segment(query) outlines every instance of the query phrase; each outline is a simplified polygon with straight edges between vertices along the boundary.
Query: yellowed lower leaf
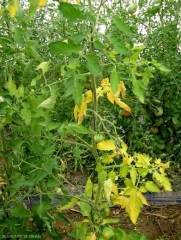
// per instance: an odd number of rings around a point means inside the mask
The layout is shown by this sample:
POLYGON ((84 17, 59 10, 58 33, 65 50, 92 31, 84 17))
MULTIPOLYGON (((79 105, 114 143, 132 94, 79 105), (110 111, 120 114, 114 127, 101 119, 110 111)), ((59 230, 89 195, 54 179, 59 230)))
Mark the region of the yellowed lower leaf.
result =
POLYGON ((128 214, 132 222, 135 224, 139 215, 141 211, 141 208, 143 205, 140 198, 137 195, 137 191, 135 188, 134 194, 133 192, 128 201, 128 204, 126 206, 126 211, 128 214))
POLYGON ((98 143, 97 144, 97 149, 99 150, 106 151, 115 150, 116 148, 115 144, 113 140, 105 140, 103 141, 102 141, 98 143))

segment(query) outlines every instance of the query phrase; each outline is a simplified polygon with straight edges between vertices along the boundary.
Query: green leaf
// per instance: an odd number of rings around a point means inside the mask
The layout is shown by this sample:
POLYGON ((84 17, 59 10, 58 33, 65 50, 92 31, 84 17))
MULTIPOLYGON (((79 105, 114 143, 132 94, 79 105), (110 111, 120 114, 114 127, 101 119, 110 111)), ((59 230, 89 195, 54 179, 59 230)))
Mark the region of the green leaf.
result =
POLYGON ((150 192, 160 192, 160 190, 157 186, 153 181, 147 181, 145 185, 146 189, 150 192))
POLYGON ((120 167, 120 172, 119 173, 121 177, 125 178, 127 176, 129 169, 129 165, 127 164, 124 165, 120 167))
POLYGON ((65 41, 67 42, 59 41, 53 42, 48 45, 48 48, 49 46, 51 52, 54 54, 58 55, 62 54, 68 56, 69 56, 73 53, 79 53, 79 46, 75 44, 72 40, 68 39, 70 40, 65 41))
MULTIPOLYGON (((28 76, 32 74, 32 68, 35 62, 33 58, 32 60, 29 61, 26 65, 23 71, 22 76, 25 80, 27 77, 30 77, 28 76)), ((36 78, 40 77, 39 78, 41 77, 38 76, 34 78, 37 80, 40 80, 36 78)))
POLYGON ((30 211, 21 206, 18 206, 12 209, 10 209, 11 216, 19 218, 23 218, 30 217, 32 214, 30 211))
POLYGON ((99 63, 97 56, 92 54, 87 54, 86 56, 87 62, 87 66, 91 74, 95 76, 100 76, 102 75, 102 71, 100 66, 99 63))
POLYGON ((15 33, 15 40, 18 44, 19 46, 24 47, 24 42, 23 33, 23 29, 19 27, 17 27, 14 29, 15 33))
POLYGON ((92 196, 93 188, 93 184, 90 178, 89 177, 86 183, 85 190, 85 196, 91 198, 92 196))
POLYGON ((127 54, 128 52, 128 50, 124 43, 121 42, 119 38, 114 35, 110 34, 107 36, 107 37, 110 42, 118 53, 122 55, 123 54, 127 54))
POLYGON ((63 221, 67 223, 71 223, 70 222, 62 213, 58 212, 57 211, 54 215, 55 219, 58 219, 63 221))
POLYGON ((134 92, 135 96, 137 96, 141 103, 144 103, 145 101, 145 91, 144 84, 141 80, 137 80, 134 75, 133 77, 132 75, 131 81, 132 79, 133 90, 133 94, 134 92))
POLYGON ((84 239, 86 234, 86 229, 82 228, 83 229, 77 229, 73 231, 68 235, 71 237, 77 239, 84 239))
POLYGON ((38 108, 42 108, 50 110, 53 109, 54 106, 56 102, 56 99, 54 97, 50 97, 38 105, 38 108))
POLYGON ((73 99, 75 100, 75 104, 79 107, 81 106, 82 100, 82 95, 84 87, 83 84, 79 83, 74 84, 76 85, 73 93, 73 99))
POLYGON ((16 94, 17 97, 22 97, 23 99, 24 95, 24 86, 21 84, 18 88, 16 94))
POLYGON ((93 42, 95 48, 99 50, 103 50, 105 48, 103 44, 100 42, 96 40, 96 41, 93 42))
POLYGON ((103 220, 101 225, 110 224, 117 223, 121 220, 117 218, 106 218, 104 219, 103 220))
POLYGON ((158 69, 161 71, 166 72, 170 72, 170 69, 169 69, 161 63, 156 62, 158 61, 153 60, 151 63, 158 69))
POLYGON ((81 125, 79 125, 76 123, 70 123, 65 127, 70 133, 74 134, 75 132, 81 134, 90 134, 91 133, 89 129, 81 125))
POLYGON ((111 88, 113 93, 117 93, 116 92, 118 88, 118 86, 121 80, 121 74, 118 72, 112 72, 111 75, 110 80, 111 88))
POLYGON ((16 86, 15 82, 12 80, 12 76, 10 74, 8 77, 8 81, 5 83, 4 88, 8 90, 10 95, 13 96, 17 95, 16 94, 17 89, 16 86))
POLYGON ((83 13, 76 7, 72 4, 70 4, 65 2, 61 2, 60 1, 59 6, 58 8, 61 13, 62 13, 63 17, 67 19, 71 22, 75 22, 80 19, 81 19, 81 20, 85 18, 83 13))
POLYGON ((131 32, 131 30, 130 29, 124 21, 123 22, 121 18, 119 18, 116 14, 112 19, 117 28, 121 30, 122 32, 126 34, 130 34, 131 32))
POLYGON ((72 149, 73 154, 76 159, 81 159, 81 155, 82 151, 76 146, 72 149))
POLYGON ((31 121, 31 116, 30 105, 27 103, 23 103, 23 109, 21 111, 21 116, 23 120, 24 120, 26 125, 29 125, 31 121))
POLYGON ((103 170, 99 172, 98 175, 98 180, 100 185, 103 186, 103 184, 107 177, 107 172, 103 170))
POLYGON ((143 177, 145 177, 149 172, 148 168, 137 168, 137 172, 143 177))
POLYGON ((34 182, 32 181, 24 180, 22 181, 18 181, 13 184, 12 187, 16 188, 24 186, 31 187, 35 186, 34 185, 34 182))
POLYGON ((29 4, 30 2, 29 13, 29 20, 31 20, 35 14, 38 6, 39 0, 28 0, 29 4))
POLYGON ((37 70, 41 69, 44 75, 49 69, 50 67, 50 61, 47 62, 43 62, 38 65, 36 69, 37 70))
POLYGON ((80 204, 81 213, 85 218, 85 216, 89 216, 91 211, 91 206, 87 203, 82 200, 80 204))

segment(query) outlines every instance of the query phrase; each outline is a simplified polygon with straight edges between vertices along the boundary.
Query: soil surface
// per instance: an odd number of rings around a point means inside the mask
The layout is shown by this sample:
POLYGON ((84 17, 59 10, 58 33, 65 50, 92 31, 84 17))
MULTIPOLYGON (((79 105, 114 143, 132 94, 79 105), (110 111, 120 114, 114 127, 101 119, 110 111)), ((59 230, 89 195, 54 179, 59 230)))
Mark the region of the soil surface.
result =
MULTIPOLYGON (((149 240, 181 240, 181 206, 151 206, 149 207, 145 207, 140 215, 136 224, 134 225, 130 220, 126 213, 122 210, 118 208, 113 208, 111 212, 112 217, 119 218, 120 222, 112 226, 119 227, 125 230, 129 233, 129 232, 134 231, 141 233, 145 233, 148 239, 149 240)), ((71 224, 65 224, 60 221, 55 222, 55 227, 58 232, 62 234, 63 239, 69 240, 74 239, 68 236, 68 233, 70 233, 77 222, 83 219, 81 215, 78 210, 72 210, 70 211, 65 211, 64 214, 69 220, 71 224)), ((52 239, 50 238, 46 238, 46 240, 52 239)))

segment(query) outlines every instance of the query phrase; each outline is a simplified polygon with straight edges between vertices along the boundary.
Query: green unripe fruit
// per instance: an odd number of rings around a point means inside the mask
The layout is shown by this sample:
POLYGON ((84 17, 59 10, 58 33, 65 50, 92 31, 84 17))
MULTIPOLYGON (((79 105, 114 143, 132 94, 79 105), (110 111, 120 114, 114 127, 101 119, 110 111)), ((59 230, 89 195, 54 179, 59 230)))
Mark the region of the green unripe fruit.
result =
POLYGON ((94 140, 96 143, 100 142, 104 140, 104 135, 100 133, 96 133, 94 136, 94 140))
POLYGON ((137 7, 138 7, 136 3, 133 3, 129 5, 128 8, 128 13, 133 14, 137 11, 137 7))
POLYGON ((163 114, 163 108, 162 107, 158 107, 154 113, 155 116, 157 117, 161 117, 163 114))

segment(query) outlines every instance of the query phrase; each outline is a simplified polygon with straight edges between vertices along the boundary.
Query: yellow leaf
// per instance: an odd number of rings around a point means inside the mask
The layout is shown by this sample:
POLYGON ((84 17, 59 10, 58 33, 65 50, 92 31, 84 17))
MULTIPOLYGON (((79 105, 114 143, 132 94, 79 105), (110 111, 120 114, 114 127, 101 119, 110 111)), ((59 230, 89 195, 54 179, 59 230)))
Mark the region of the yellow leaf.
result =
POLYGON ((126 164, 130 165, 133 160, 134 160, 133 157, 129 156, 124 156, 123 159, 123 163, 126 164))
POLYGON ((42 8, 43 7, 47 4, 47 0, 39 0, 38 7, 38 8, 42 8))
POLYGON ((115 150, 116 148, 115 144, 113 140, 104 140, 106 141, 102 141, 98 143, 97 144, 97 149, 99 150, 106 151, 115 150))
POLYGON ((122 207, 120 208, 125 208, 127 206, 128 202, 128 198, 123 196, 119 196, 118 198, 114 200, 114 203, 115 205, 118 204, 122 207))
POLYGON ((172 191, 171 183, 170 182, 168 178, 163 174, 159 174, 158 172, 154 172, 153 175, 153 177, 156 181, 157 182, 162 185, 165 190, 168 191, 172 191))
POLYGON ((140 211, 141 213, 141 208, 143 205, 140 198, 137 195, 137 191, 136 188, 130 197, 128 201, 128 203, 126 207, 126 211, 128 214, 132 222, 135 224, 139 215, 140 211))
POLYGON ((3 7, 1 10, 0 8, 0 18, 2 16, 5 10, 3 7))
POLYGON ((116 97, 115 102, 117 105, 125 110, 130 113, 132 112, 131 108, 126 104, 123 102, 118 98, 117 99, 116 97))
POLYGON ((126 152, 128 148, 127 144, 122 140, 121 141, 121 147, 124 152, 126 152))
POLYGON ((144 205, 149 205, 146 199, 140 191, 137 191, 137 195, 141 200, 144 205))
POLYGON ((107 93, 107 97, 109 101, 110 101, 113 105, 115 100, 114 97, 114 93, 113 95, 112 91, 111 91, 107 93))
POLYGON ((107 85, 103 87, 103 93, 107 93, 110 92, 111 87, 107 85))
POLYGON ((170 164, 170 162, 166 162, 168 163, 161 163, 160 166, 165 169, 168 169, 170 164))
POLYGON ((135 168, 132 168, 130 171, 130 176, 133 184, 135 187, 137 175, 137 172, 135 168))
POLYGON ((85 102, 88 103, 92 102, 92 91, 90 90, 88 91, 84 94, 84 96, 85 102))
POLYGON ((118 189, 116 184, 115 183, 112 187, 112 193, 111 197, 115 199, 116 197, 117 199, 119 195, 118 194, 118 189))
POLYGON ((68 204, 57 208, 59 211, 66 210, 73 208, 77 203, 78 202, 78 198, 76 198, 76 196, 69 201, 71 202, 68 202, 68 204))
POLYGON ((122 98, 125 98, 126 94, 126 89, 123 81, 121 81, 118 87, 118 88, 120 91, 122 98))
POLYGON ((135 153, 135 155, 137 159, 136 163, 136 167, 148 168, 149 165, 150 167, 150 163, 151 159, 148 155, 137 153, 135 153))
POLYGON ((18 0, 14 0, 7 8, 7 9, 9 12, 11 18, 14 18, 15 17, 18 10, 19 5, 19 1, 18 0))
POLYGON ((74 111, 74 116, 75 120, 79 123, 77 124, 81 124, 84 118, 86 109, 87 109, 87 103, 86 102, 82 102, 80 109, 79 109, 77 105, 75 106, 74 111))
POLYGON ((104 95, 104 91, 103 91, 102 87, 100 87, 96 89, 97 98, 103 96, 104 95))
POLYGON ((101 85, 103 86, 107 85, 109 83, 109 79, 108 78, 104 78, 103 80, 102 78, 101 85))
POLYGON ((81 1, 80 0, 76 0, 76 3, 79 4, 80 4, 81 1))
POLYGON ((116 154, 115 152, 111 154, 107 154, 103 156, 102 162, 106 164, 109 164, 113 162, 115 160, 113 159, 116 154))

